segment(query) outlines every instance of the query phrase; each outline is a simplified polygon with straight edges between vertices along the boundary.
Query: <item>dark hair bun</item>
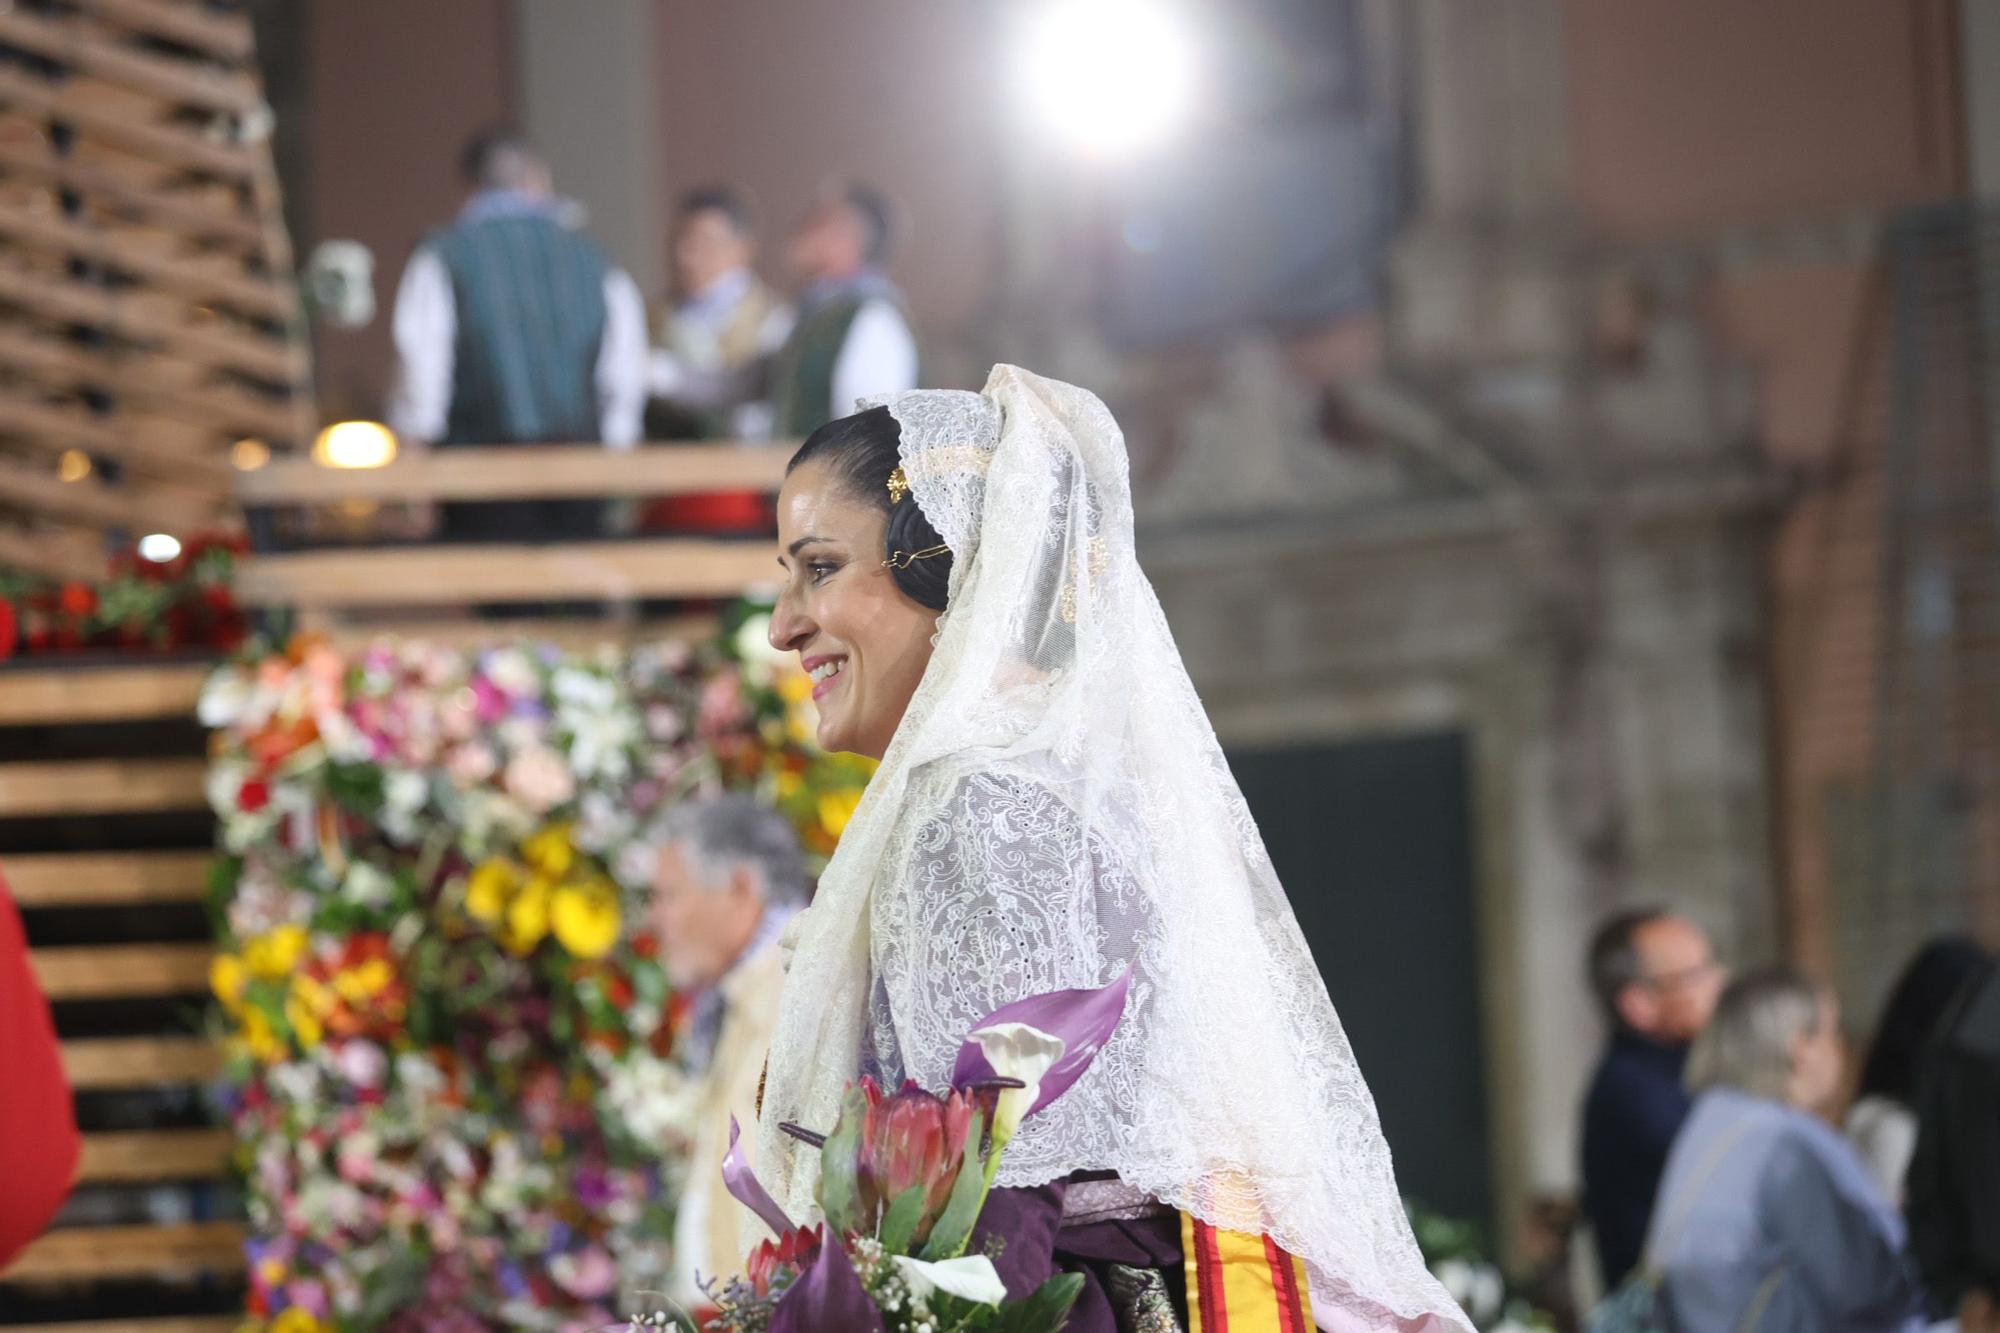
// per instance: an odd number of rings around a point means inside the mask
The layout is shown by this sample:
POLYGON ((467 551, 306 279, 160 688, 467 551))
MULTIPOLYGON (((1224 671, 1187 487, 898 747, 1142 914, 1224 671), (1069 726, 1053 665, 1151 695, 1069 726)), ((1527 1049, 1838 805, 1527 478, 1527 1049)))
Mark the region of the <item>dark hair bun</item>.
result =
MULTIPOLYGON (((953 554, 947 550, 939 554, 910 562, 907 567, 898 564, 890 568, 898 587, 913 600, 932 610, 942 611, 946 608, 953 554)), ((887 527, 886 546, 888 556, 894 558, 899 552, 914 554, 946 545, 911 493, 891 506, 887 527)))

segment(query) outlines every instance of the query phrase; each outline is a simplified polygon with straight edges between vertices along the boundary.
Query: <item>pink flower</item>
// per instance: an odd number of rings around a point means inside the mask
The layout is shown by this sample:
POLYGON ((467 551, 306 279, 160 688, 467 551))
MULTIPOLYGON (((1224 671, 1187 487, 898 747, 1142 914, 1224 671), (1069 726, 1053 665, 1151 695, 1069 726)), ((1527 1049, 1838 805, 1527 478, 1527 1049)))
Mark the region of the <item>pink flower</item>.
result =
POLYGON ((546 747, 537 745, 518 751, 508 763, 504 775, 506 788, 531 810, 539 814, 546 813, 570 799, 575 790, 573 777, 560 757, 546 747))
POLYGON ((593 1245, 576 1252, 559 1255, 550 1262, 549 1272, 556 1282, 578 1299, 591 1300, 610 1294, 617 1282, 617 1266, 602 1248, 593 1245))
POLYGON ((499 765, 491 747, 480 741, 472 741, 452 748, 446 760, 446 770, 454 784, 462 789, 471 788, 484 782, 492 776, 499 765))
POLYGON ((363 1040, 350 1040, 340 1044, 334 1055, 335 1068, 350 1083, 359 1088, 369 1089, 381 1086, 387 1071, 387 1057, 379 1046, 372 1042, 363 1040))

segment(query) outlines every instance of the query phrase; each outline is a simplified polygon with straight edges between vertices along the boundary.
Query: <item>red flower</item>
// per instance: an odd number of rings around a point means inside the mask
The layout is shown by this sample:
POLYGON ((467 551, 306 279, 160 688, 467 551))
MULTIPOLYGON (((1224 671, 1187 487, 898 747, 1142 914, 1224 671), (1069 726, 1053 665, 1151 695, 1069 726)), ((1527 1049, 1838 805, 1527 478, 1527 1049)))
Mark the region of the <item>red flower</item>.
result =
POLYGON ((800 1228, 774 1240, 764 1240, 750 1255, 747 1263, 746 1280, 759 1297, 770 1296, 775 1281, 782 1278, 781 1286, 788 1286, 804 1268, 810 1265, 818 1254, 821 1232, 816 1228, 800 1228))
POLYGON ((245 813, 252 814, 258 813, 268 805, 271 793, 269 783, 263 779, 253 778, 243 782, 239 789, 237 800, 238 808, 245 813))
POLYGON ((0 598, 0 662, 12 656, 19 637, 19 618, 12 604, 0 598))
POLYGON ((96 609, 98 602, 96 590, 86 584, 71 582, 63 585, 58 595, 58 606, 63 614, 75 618, 87 617, 96 609))
POLYGON ((862 1119, 852 1163, 834 1162, 831 1142, 822 1169, 852 1172, 854 1216, 828 1217, 846 1232, 875 1235, 890 1204, 913 1186, 924 1190, 924 1207, 911 1241, 920 1246, 945 1210, 965 1159, 974 1104, 967 1094, 956 1092, 943 1099, 909 1081, 893 1094, 886 1094, 870 1077, 849 1092, 834 1139, 838 1141, 853 1115, 862 1119))

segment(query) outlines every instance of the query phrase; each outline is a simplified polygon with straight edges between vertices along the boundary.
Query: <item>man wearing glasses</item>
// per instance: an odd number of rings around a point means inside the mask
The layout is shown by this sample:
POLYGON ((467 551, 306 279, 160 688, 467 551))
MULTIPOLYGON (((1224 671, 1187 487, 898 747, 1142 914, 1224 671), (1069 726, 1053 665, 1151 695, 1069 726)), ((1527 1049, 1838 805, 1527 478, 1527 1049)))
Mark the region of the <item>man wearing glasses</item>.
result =
POLYGON ((1601 925, 1593 939, 1589 961, 1590 981, 1612 1032, 1593 1078, 1584 1107, 1583 1154, 1584 1210, 1591 1221, 1606 1291, 1614 1288, 1638 1263, 1666 1157, 1691 1103, 1681 1077, 1689 1046, 1708 1022, 1727 977, 1700 925, 1662 909, 1651 908, 1622 912, 1601 925))

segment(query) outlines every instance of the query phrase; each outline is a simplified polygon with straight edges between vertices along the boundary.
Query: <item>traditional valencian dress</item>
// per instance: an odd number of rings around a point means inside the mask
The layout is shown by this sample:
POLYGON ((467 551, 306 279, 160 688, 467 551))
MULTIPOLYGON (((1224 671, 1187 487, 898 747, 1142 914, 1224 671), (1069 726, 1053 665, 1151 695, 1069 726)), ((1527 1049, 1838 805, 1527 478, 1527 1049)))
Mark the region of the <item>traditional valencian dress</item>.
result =
POLYGON ((1322 981, 1136 557, 1123 437, 1101 402, 1088 392, 1003 365, 981 393, 915 391, 889 398, 910 493, 954 553, 949 599, 929 668, 804 918, 768 1065, 758 1164, 793 1217, 812 1215, 816 1155, 799 1152, 778 1124, 832 1125, 842 1089, 859 1071, 945 1088, 965 1035, 998 1006, 1034 993, 1104 985, 1134 968, 1124 1021, 1085 1077, 1025 1124, 1007 1151, 982 1226, 1005 1243, 996 1264, 1017 1296, 1060 1267, 1092 1279, 1069 1326, 1076 1333, 1302 1333, 1311 1328, 1437 1333, 1471 1326, 1424 1265, 1405 1218, 1375 1108, 1322 981))

